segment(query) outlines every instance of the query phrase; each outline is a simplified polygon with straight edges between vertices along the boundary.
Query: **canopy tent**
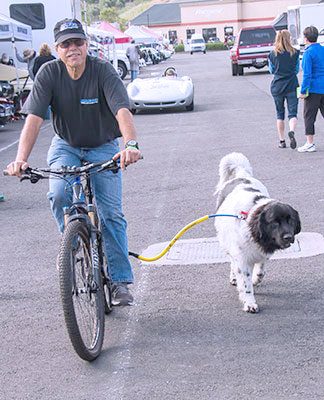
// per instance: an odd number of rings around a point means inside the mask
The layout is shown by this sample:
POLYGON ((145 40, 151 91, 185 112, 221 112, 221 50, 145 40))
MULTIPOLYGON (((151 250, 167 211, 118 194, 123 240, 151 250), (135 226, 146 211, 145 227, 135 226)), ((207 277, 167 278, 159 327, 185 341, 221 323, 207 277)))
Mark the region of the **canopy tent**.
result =
POLYGON ((117 70, 118 65, 115 42, 115 37, 113 33, 109 31, 90 27, 84 25, 84 29, 87 35, 90 39, 90 41, 94 41, 100 57, 100 52, 102 52, 105 58, 113 62, 113 67, 117 70), (112 55, 110 55, 109 48, 108 44, 112 44, 112 55))
POLYGON ((116 28, 107 22, 104 21, 97 26, 96 29, 106 31, 107 33, 107 31, 113 34, 115 38, 115 42, 116 44, 123 43, 128 43, 131 41, 132 37, 116 28))
POLYGON ((115 37, 113 33, 109 31, 101 29, 95 28, 88 26, 84 26, 84 29, 86 33, 90 38, 93 37, 98 37, 104 39, 115 39, 115 37))
MULTIPOLYGON (((32 30, 30 26, 17 21, 6 16, 0 13, 0 41, 5 42, 10 42, 11 40, 13 47, 16 40, 17 41, 27 41, 32 42, 32 30)), ((17 66, 17 59, 15 65, 15 71, 17 83, 17 89, 20 93, 20 73, 17 66)), ((0 79, 4 79, 1 76, 0 79)))
POLYGON ((135 43, 145 43, 143 44, 153 43, 158 41, 158 37, 154 34, 154 35, 143 30, 139 26, 131 25, 126 31, 125 29, 125 33, 131 36, 132 36, 135 41, 135 43))
POLYGON ((0 41, 32 41, 32 31, 31 27, 8 17, 0 13, 0 41))
POLYGON ((141 30, 150 35, 157 38, 157 41, 162 41, 163 38, 162 35, 159 34, 150 29, 150 28, 143 25, 140 26, 141 30))

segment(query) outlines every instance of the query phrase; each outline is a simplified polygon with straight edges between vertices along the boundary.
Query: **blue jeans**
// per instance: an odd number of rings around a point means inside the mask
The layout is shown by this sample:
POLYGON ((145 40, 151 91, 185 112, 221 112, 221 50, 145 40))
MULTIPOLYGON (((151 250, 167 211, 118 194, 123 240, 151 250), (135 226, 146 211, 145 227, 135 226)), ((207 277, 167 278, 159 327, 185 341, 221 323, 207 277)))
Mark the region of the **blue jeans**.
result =
POLYGON ((296 92, 296 90, 293 91, 282 95, 273 95, 273 97, 276 109, 277 117, 278 120, 284 120, 285 118, 285 110, 284 103, 285 99, 286 99, 288 111, 288 119, 295 118, 293 117, 297 118, 298 106, 298 100, 296 92))
MULTIPOLYGON (((100 220, 106 258, 110 276, 113 282, 122 282, 133 283, 133 278, 132 268, 128 258, 128 247, 126 230, 127 224, 122 211, 122 192, 121 171, 115 174, 109 171, 92 175, 91 180, 95 199, 100 220)), ((71 147, 68 143, 56 136, 55 136, 48 151, 47 160, 49 166, 53 168, 59 168, 63 165, 73 166, 74 165, 80 166, 82 161, 91 162, 101 162, 109 159, 119 151, 118 141, 117 139, 96 148, 77 148, 71 147)), ((71 190, 65 190, 67 184, 64 180, 52 178, 49 181, 49 186, 48 199, 50 200, 52 210, 57 222, 60 233, 63 234, 64 226, 63 208, 71 206, 72 198, 72 194, 71 190)))
POLYGON ((138 76, 139 71, 137 70, 131 70, 131 82, 137 78, 138 76))

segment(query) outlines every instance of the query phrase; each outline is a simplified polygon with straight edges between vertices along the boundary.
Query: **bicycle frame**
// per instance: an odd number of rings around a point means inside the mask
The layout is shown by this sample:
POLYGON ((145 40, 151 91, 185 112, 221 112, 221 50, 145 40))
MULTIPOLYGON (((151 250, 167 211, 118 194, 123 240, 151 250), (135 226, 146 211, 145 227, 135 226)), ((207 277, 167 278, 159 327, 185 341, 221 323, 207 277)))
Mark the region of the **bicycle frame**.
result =
POLYGON ((94 211, 92 190, 90 178, 89 174, 86 174, 86 183, 85 187, 87 192, 86 195, 81 181, 81 177, 79 176, 75 178, 72 184, 72 206, 63 208, 64 220, 64 226, 66 226, 71 219, 76 219, 75 215, 77 215, 79 219, 81 214, 83 219, 86 214, 90 219, 92 225, 96 227, 95 215, 94 211))

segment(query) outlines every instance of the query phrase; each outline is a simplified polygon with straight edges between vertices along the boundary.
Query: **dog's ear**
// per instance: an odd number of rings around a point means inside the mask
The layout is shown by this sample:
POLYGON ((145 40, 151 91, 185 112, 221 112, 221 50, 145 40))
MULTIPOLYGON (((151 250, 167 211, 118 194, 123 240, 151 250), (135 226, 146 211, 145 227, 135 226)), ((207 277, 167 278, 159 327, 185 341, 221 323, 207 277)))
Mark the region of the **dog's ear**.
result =
POLYGON ((294 232, 295 236, 296 234, 300 233, 301 229, 301 223, 298 212, 296 210, 292 208, 292 217, 294 224, 294 232))
POLYGON ((250 222, 250 227, 251 233, 255 241, 260 244, 264 242, 267 238, 269 236, 267 231, 266 214, 267 210, 265 206, 260 206, 254 214, 253 217, 250 222))
POLYGON ((266 217, 267 211, 268 213, 267 207, 264 207, 264 208, 260 214, 258 226, 260 234, 260 239, 261 237, 262 241, 267 241, 269 237, 268 227, 269 227, 266 217))

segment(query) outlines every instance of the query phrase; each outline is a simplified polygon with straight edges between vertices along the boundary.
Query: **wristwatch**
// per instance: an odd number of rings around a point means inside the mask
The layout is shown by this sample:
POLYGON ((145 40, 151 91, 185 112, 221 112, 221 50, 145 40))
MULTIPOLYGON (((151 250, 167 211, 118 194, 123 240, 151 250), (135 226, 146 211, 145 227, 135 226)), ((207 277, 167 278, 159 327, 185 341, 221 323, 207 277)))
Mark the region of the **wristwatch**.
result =
POLYGON ((129 148, 133 148, 138 150, 139 149, 138 142, 135 140, 132 139, 128 141, 125 145, 125 149, 129 148))

